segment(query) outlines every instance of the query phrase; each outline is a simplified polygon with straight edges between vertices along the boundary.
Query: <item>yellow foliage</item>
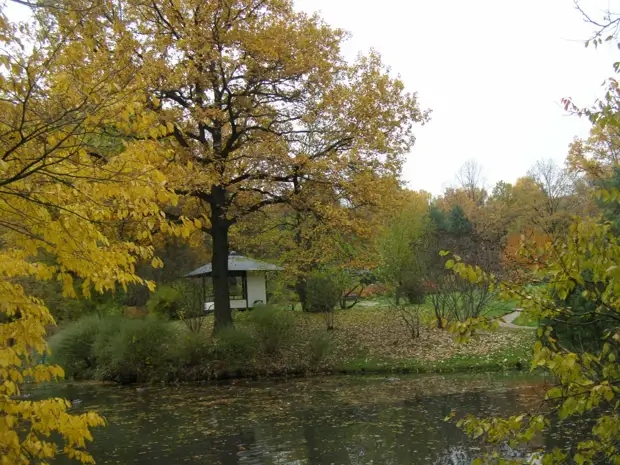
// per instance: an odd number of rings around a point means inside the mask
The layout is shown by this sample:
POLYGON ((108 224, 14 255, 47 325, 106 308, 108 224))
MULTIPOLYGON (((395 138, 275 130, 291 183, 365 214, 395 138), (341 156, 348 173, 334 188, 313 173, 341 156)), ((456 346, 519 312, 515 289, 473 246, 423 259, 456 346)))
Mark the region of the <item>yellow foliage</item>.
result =
MULTIPOLYGON (((426 122, 429 114, 420 109, 415 94, 406 92, 400 79, 392 77, 376 51, 348 64, 339 49, 345 34, 323 23, 319 17, 298 13, 290 0, 243 0, 208 2, 203 0, 95 2, 91 8, 83 8, 81 0, 68 0, 63 4, 81 13, 68 14, 63 10, 49 10, 50 19, 71 37, 78 50, 86 48, 87 61, 99 61, 102 69, 122 68, 121 76, 132 75, 130 83, 142 97, 114 122, 118 131, 141 146, 147 140, 158 144, 167 154, 158 165, 168 181, 168 186, 179 195, 179 208, 164 210, 173 223, 162 227, 162 232, 188 239, 197 228, 213 236, 214 267, 225 267, 230 229, 240 222, 275 206, 287 206, 313 221, 302 232, 314 240, 331 227, 358 236, 368 236, 373 225, 364 220, 364 209, 385 203, 385 183, 394 182, 413 143, 413 124, 426 122)), ((215 292, 216 328, 233 323, 226 292, 215 292)), ((214 275, 214 288, 226 291, 228 281, 218 273, 214 275)), ((119 90, 128 88, 126 80, 113 79, 119 90)), ((307 250, 298 240, 296 250, 307 250)))
MULTIPOLYGON (((568 456, 579 451, 573 458, 576 463, 610 462, 618 453, 618 439, 620 432, 617 397, 620 372, 617 361, 618 355, 620 300, 620 286, 617 263, 620 259, 620 239, 612 225, 595 216, 582 219, 574 218, 565 238, 547 244, 545 267, 533 270, 538 282, 546 284, 531 288, 518 282, 502 281, 478 268, 467 265, 456 259, 450 262, 451 268, 463 278, 486 283, 497 288, 505 299, 519 299, 524 312, 534 321, 546 321, 546 325, 538 328, 538 341, 533 348, 532 369, 544 369, 552 375, 552 386, 547 389, 543 403, 547 415, 522 415, 517 417, 481 419, 469 416, 458 423, 470 434, 497 445, 510 441, 514 444, 527 443, 537 434, 549 428, 549 420, 557 416, 560 421, 572 416, 586 415, 597 420, 589 432, 584 430, 569 449, 545 452, 543 463, 565 463, 568 456), (591 334, 579 334, 579 344, 572 343, 565 331, 581 332, 583 327, 599 328, 591 334)), ((472 319, 451 328, 459 341, 468 341, 479 329, 488 329, 488 321, 472 319)), ((617 203, 618 192, 613 190, 611 196, 617 203)))
POLYGON ((61 399, 27 401, 22 399, 20 386, 26 382, 41 383, 63 378, 63 369, 43 363, 47 354, 46 328, 55 322, 44 303, 26 294, 18 280, 25 278, 61 281, 65 296, 107 291, 134 283, 150 285, 134 274, 137 261, 153 259, 153 265, 161 266, 150 245, 132 241, 133 237, 149 237, 151 231, 168 223, 160 214, 159 203, 175 204, 177 196, 168 189, 164 176, 155 167, 167 154, 155 141, 136 141, 123 144, 109 137, 109 131, 131 128, 149 132, 154 121, 141 113, 145 103, 136 98, 133 77, 120 67, 101 66, 106 57, 86 56, 88 42, 53 41, 41 30, 30 31, 28 47, 20 47, 20 29, 7 21, 0 10, 0 115, 0 285, 0 464, 15 465, 49 462, 60 451, 49 435, 55 432, 62 440, 62 453, 84 463, 94 463, 84 447, 92 438, 90 429, 104 424, 104 420, 94 413, 71 414, 69 403, 61 399), (126 226, 123 237, 116 228, 120 221, 126 226), (80 290, 74 287, 75 278, 82 282, 80 290))
POLYGON ((604 124, 600 123, 595 125, 591 128, 590 135, 587 140, 575 139, 571 145, 567 160, 567 166, 571 171, 585 174, 588 179, 593 180, 607 177, 613 174, 613 169, 617 167, 620 161, 620 153, 618 150, 618 144, 619 130, 614 124, 604 124))

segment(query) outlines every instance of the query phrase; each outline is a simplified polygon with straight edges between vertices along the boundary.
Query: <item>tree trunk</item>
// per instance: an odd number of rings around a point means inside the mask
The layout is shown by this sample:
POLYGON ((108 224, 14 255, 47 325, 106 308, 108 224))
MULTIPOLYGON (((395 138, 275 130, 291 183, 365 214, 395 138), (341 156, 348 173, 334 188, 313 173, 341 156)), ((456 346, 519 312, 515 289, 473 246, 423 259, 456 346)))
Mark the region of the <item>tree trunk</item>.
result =
MULTIPOLYGON (((307 273, 304 273, 304 268, 303 264, 300 271, 303 273, 296 276, 295 289, 301 305, 302 311, 307 311, 307 273)), ((295 210, 295 224, 294 241, 298 251, 302 250, 303 240, 301 229, 303 222, 303 215, 299 210, 295 210)), ((296 170, 293 180, 294 194, 298 195, 301 191, 300 179, 296 170)))
POLYGON ((395 303, 396 305, 400 305, 400 302, 402 294, 402 283, 399 282, 395 289, 394 295, 395 303))
POLYGON ((305 277, 299 275, 296 280, 295 287, 296 292, 298 295, 300 303, 301 303, 302 311, 306 311, 307 307, 306 299, 307 293, 306 288, 307 290, 307 285, 305 277))
POLYGON ((444 322, 443 317, 436 308, 435 310, 435 313, 437 325, 438 329, 445 329, 444 326, 444 322))
POLYGON ((213 330, 214 335, 222 329, 233 325, 232 315, 230 305, 229 297, 228 264, 229 247, 228 238, 230 224, 222 207, 225 196, 225 191, 218 187, 214 187, 212 192, 213 194, 213 202, 211 202, 211 232, 213 249, 212 260, 212 276, 214 299, 214 325, 213 330))

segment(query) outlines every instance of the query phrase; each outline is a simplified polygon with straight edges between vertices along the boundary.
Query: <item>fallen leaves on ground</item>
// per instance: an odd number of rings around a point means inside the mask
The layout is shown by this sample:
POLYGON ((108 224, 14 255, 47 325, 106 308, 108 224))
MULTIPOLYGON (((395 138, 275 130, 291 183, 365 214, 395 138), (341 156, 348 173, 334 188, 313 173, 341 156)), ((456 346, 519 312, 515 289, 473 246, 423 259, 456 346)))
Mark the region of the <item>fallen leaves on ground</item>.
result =
MULTIPOLYGON (((334 330, 327 331, 323 315, 295 311, 296 325, 295 336, 293 344, 276 356, 253 360, 254 367, 258 372, 273 373, 283 373, 299 371, 327 371, 341 366, 351 360, 362 359, 381 361, 381 368, 390 369, 390 364, 415 360, 422 365, 426 362, 430 364, 446 361, 454 357, 492 357, 498 354, 508 354, 520 351, 532 343, 532 334, 528 331, 501 328, 495 331, 481 333, 467 344, 458 344, 448 331, 424 326, 420 329, 420 336, 414 339, 406 326, 394 311, 387 308, 359 308, 336 311, 334 330), (332 348, 317 366, 308 366, 308 340, 322 332, 328 332, 332 341, 332 348)), ((244 317, 240 315, 237 321, 237 327, 244 327, 244 317)))
POLYGON ((457 344, 450 333, 441 329, 422 327, 418 338, 412 338, 408 329, 396 315, 388 309, 374 309, 370 311, 340 311, 336 318, 337 329, 334 335, 343 356, 352 356, 360 352, 366 352, 370 358, 389 358, 393 359, 412 358, 424 361, 434 361, 445 360, 457 355, 481 356, 501 351, 507 348, 520 347, 530 340, 531 336, 520 331, 501 329, 491 332, 481 333, 478 338, 466 344, 457 344))

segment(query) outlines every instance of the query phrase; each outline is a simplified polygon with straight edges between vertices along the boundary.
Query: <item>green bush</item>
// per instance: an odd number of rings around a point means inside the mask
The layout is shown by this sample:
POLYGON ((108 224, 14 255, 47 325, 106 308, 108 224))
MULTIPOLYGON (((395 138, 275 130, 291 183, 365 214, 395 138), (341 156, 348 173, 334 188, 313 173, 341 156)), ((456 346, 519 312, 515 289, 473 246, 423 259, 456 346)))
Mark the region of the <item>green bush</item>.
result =
POLYGON ((167 285, 163 285, 157 287, 148 300, 146 306, 149 312, 149 313, 159 315, 171 319, 177 319, 179 316, 178 312, 181 310, 182 305, 181 292, 177 288, 167 285))
POLYGON ((248 332, 231 327, 220 330, 215 338, 214 357, 225 364, 229 368, 237 368, 241 366, 245 366, 250 365, 250 360, 254 357, 256 350, 256 346, 254 338, 248 332))
POLYGON ((164 380, 173 369, 173 344, 175 344, 175 331, 171 325, 156 317, 150 317, 145 319, 125 320, 118 334, 109 340, 108 358, 103 367, 104 371, 113 375, 116 380, 124 383, 129 382, 145 382, 157 380, 164 380))
POLYGON ((425 304, 426 292, 423 283, 418 280, 412 279, 406 281, 398 290, 400 294, 406 297, 407 301, 411 304, 425 304))
POLYGON ((543 327, 549 325, 553 327, 553 334, 560 344, 570 350, 584 350, 590 352, 594 352, 601 349, 605 340, 605 335, 609 328, 610 322, 614 321, 615 315, 607 316, 605 310, 597 309, 596 303, 583 297, 582 293, 585 289, 581 286, 577 286, 563 301, 557 297, 558 305, 567 307, 567 311, 562 312, 562 319, 543 319, 541 323, 543 327))
POLYGON ((312 312, 331 312, 338 305, 341 295, 341 290, 336 282, 330 275, 322 273, 315 273, 308 278, 306 286, 306 310, 312 312))
POLYGON ((308 340, 307 350, 309 366, 312 370, 318 368, 332 352, 334 347, 332 336, 329 332, 318 331, 313 333, 308 340))
POLYGON ((295 333, 295 324, 293 314, 288 310, 277 309, 267 305, 261 305, 254 308, 250 313, 247 320, 250 325, 258 347, 261 353, 270 356, 276 355, 281 353, 288 348, 293 340, 295 333))
POLYGON ((180 366, 192 367, 196 366, 205 365, 210 362, 213 357, 214 351, 214 346, 212 341, 208 335, 204 333, 188 332, 180 337, 175 343, 173 350, 174 355, 176 360, 180 366))
POLYGON ((50 341, 52 349, 52 361, 61 365, 69 377, 85 379, 115 380, 123 382, 144 381, 167 378, 172 369, 171 354, 175 332, 171 325, 160 319, 152 318, 134 320, 118 316, 86 316, 57 333, 50 341))
POLYGON ((314 369, 320 368, 333 349, 333 339, 328 333, 316 331, 301 345, 295 343, 295 314, 287 310, 280 310, 267 306, 260 306, 249 312, 245 312, 237 319, 238 327, 222 329, 213 340, 206 332, 190 332, 180 325, 153 316, 142 319, 132 319, 122 316, 86 316, 59 331, 51 340, 54 360, 66 369, 68 376, 84 379, 112 380, 123 383, 206 379, 219 372, 250 374, 287 366, 293 370, 314 369))
POLYGON ((92 376, 96 368, 96 356, 93 350, 93 345, 97 337, 101 323, 101 319, 95 315, 89 315, 81 318, 53 336, 50 341, 50 346, 52 354, 51 361, 62 366, 64 369, 67 377, 72 378, 85 379, 92 376))
POLYGON ((103 380, 114 379, 116 375, 113 364, 113 342, 117 337, 120 332, 122 327, 130 320, 124 317, 118 316, 110 316, 100 319, 99 330, 93 344, 92 349, 96 359, 96 369, 94 375, 95 379, 103 380))

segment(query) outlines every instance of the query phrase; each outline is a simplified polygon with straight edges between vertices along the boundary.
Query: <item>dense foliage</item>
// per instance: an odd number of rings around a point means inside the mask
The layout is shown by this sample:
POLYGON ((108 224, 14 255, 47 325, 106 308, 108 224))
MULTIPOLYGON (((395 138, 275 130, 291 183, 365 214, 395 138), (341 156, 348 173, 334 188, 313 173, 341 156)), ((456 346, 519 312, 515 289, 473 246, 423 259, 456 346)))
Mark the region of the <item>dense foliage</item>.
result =
MULTIPOLYGON (((545 464, 564 463, 577 464, 620 463, 620 418, 618 414, 620 374, 618 367, 620 332, 620 283, 619 279, 620 246, 616 213, 620 200, 620 193, 616 179, 618 170, 617 146, 619 97, 618 81, 614 78, 608 81, 606 95, 591 108, 580 109, 567 99, 566 107, 588 117, 593 124, 590 138, 586 141, 578 140, 572 145, 568 163, 571 173, 581 173, 581 183, 588 186, 597 209, 580 210, 581 215, 570 218, 558 214, 559 208, 573 203, 574 189, 567 189, 567 178, 550 169, 539 170, 538 181, 547 197, 547 211, 554 214, 550 217, 550 240, 542 253, 525 246, 522 255, 535 258, 545 256, 544 264, 538 261, 532 270, 535 280, 544 284, 533 287, 514 280, 506 280, 455 261, 454 266, 460 276, 498 288, 507 297, 519 297, 529 318, 543 323, 538 330, 538 342, 534 345, 532 368, 545 370, 554 375, 553 386, 546 391, 544 400, 538 410, 507 418, 480 419, 469 416, 458 422, 470 435, 486 440, 497 447, 484 459, 480 458, 476 462, 491 461, 502 463, 514 462, 502 456, 501 445, 507 442, 512 446, 531 443, 539 432, 550 429, 552 420, 582 417, 588 418, 589 430, 567 446, 550 450, 539 449, 531 459, 545 464)), ((598 28, 591 42, 599 46, 605 41, 616 41, 620 18, 613 11, 607 11, 602 19, 592 19, 578 6, 585 19, 598 28)), ((470 335, 475 323, 457 328, 461 334, 470 335)), ((615 62, 614 71, 620 68, 615 62)))
POLYGON ((332 312, 339 303, 341 295, 341 291, 335 278, 332 274, 323 272, 316 272, 308 278, 306 286, 306 307, 307 311, 316 312, 332 312))
POLYGON ((130 124, 117 120, 118 115, 125 114, 139 131, 150 125, 148 119, 134 119, 137 96, 124 84, 133 77, 119 68, 106 66, 100 57, 86 58, 89 48, 83 41, 70 43, 49 28, 11 23, 5 16, 3 3, 0 12, 0 226, 0 459, 9 464, 46 463, 60 452, 83 462, 93 462, 84 447, 92 437, 90 429, 105 422, 93 412, 75 415, 69 411, 70 404, 63 399, 49 399, 38 402, 21 399, 21 385, 26 382, 40 383, 63 377, 62 367, 44 364, 47 353, 46 329, 55 323, 47 307, 24 286, 24 282, 57 282, 64 297, 90 297, 93 293, 110 292, 133 285, 154 286, 136 273, 136 263, 145 262, 158 266, 161 262, 153 257, 153 247, 139 239, 167 223, 159 213, 158 201, 175 202, 176 196, 165 187, 165 178, 153 163, 160 151, 147 142, 139 149, 131 143, 112 142, 105 136, 112 127, 130 124), (117 156, 121 147, 128 158, 122 161, 117 156), (61 440, 59 445, 50 438, 52 434, 61 440), (116 226, 126 225, 122 233, 116 226))
POLYGON ((300 257, 304 252, 302 224, 309 218, 341 226, 346 232, 363 233, 355 207, 371 208, 380 202, 375 190, 398 177, 405 155, 414 142, 413 126, 427 120, 427 114, 419 108, 415 94, 406 91, 401 81, 390 76, 378 53, 363 55, 351 65, 343 59, 340 48, 344 33, 323 23, 318 17, 295 12, 291 0, 204 2, 200 0, 146 3, 139 1, 99 2, 84 10, 81 1, 65 0, 61 9, 48 9, 49 17, 70 40, 97 44, 90 53, 107 61, 111 69, 123 68, 134 76, 133 89, 140 102, 140 115, 154 122, 146 133, 122 126, 120 137, 140 145, 146 137, 169 155, 160 159, 169 183, 182 198, 178 208, 165 208, 166 216, 177 221, 180 215, 211 238, 216 329, 232 324, 228 295, 227 262, 231 229, 244 220, 279 205, 297 221, 293 236, 300 257))
POLYGON ((89 379, 108 380, 123 383, 207 379, 231 376, 238 374, 254 375, 259 373, 309 371, 319 369, 332 348, 330 340, 320 331, 311 332, 307 340, 296 340, 296 328, 293 314, 288 310, 281 310, 263 305, 241 318, 237 328, 227 328, 214 338, 203 332, 193 332, 180 323, 155 317, 133 319, 116 315, 100 316, 85 316, 60 331, 50 341, 53 354, 53 361, 65 367, 67 376, 77 379, 89 379), (298 353, 293 361, 291 348, 294 344, 298 353))

